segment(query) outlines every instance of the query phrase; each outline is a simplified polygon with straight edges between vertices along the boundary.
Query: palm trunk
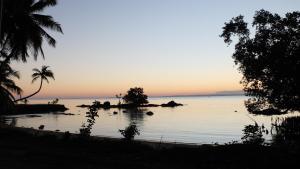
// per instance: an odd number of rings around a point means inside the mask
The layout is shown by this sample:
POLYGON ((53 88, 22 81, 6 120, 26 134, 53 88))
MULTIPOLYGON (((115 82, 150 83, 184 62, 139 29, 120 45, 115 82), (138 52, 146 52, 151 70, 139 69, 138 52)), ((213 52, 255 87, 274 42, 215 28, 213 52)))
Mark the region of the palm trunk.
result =
POLYGON ((40 92, 41 88, 42 88, 43 80, 42 78, 41 81, 40 86, 38 90, 32 94, 22 98, 18 99, 14 101, 15 103, 19 101, 27 99, 35 95, 40 92))

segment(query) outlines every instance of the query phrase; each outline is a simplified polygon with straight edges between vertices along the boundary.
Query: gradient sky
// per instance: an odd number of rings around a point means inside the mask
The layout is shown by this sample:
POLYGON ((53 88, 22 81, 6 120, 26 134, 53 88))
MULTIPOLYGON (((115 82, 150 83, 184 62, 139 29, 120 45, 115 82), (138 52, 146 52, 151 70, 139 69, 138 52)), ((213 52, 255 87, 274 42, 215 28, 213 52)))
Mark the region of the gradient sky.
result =
POLYGON ((240 14, 245 16, 246 21, 251 22, 255 11, 263 9, 282 14, 300 9, 300 0, 253 0, 249 1, 233 0, 144 0, 58 0, 58 5, 44 12, 51 15, 63 26, 64 35, 52 34, 57 40, 57 48, 52 48, 45 46, 45 61, 40 56, 36 62, 31 57, 27 63, 14 63, 13 67, 21 72, 21 80, 17 82, 24 90, 24 96, 38 89, 38 83, 31 85, 31 78, 32 68, 49 65, 55 74, 56 80, 45 86, 37 97, 82 97, 113 96, 120 92, 124 93, 130 87, 139 86, 143 87, 146 93, 153 96, 160 95, 205 94, 220 91, 226 91, 241 90, 242 86, 239 83, 241 76, 234 65, 232 57, 233 47, 228 47, 219 36, 226 21, 240 14))

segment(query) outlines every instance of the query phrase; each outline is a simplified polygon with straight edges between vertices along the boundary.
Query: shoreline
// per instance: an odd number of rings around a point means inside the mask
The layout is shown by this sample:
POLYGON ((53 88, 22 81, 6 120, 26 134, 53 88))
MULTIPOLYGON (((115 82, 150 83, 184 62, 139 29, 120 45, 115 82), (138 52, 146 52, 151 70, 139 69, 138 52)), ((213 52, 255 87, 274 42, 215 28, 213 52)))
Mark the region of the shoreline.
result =
POLYGON ((218 168, 223 169, 228 168, 235 169, 246 168, 250 169, 265 168, 279 169, 284 168, 293 168, 298 165, 298 160, 300 156, 299 148, 295 149, 286 147, 264 146, 241 144, 215 145, 201 145, 195 146, 178 144, 162 143, 157 143, 141 141, 134 141, 130 142, 119 139, 91 137, 79 137, 75 134, 68 134, 60 132, 47 131, 25 128, 21 128, 0 124, 0 147, 1 151, 0 156, 1 168, 6 169, 42 169, 51 169, 55 168, 60 169, 70 168, 74 169, 91 168, 101 168, 116 169, 133 168, 133 169, 144 168, 166 169, 167 168, 180 169, 184 168, 189 169, 207 168, 209 169, 218 168))
MULTIPOLYGON (((156 147, 165 148, 179 147, 192 148, 196 148, 200 146, 210 146, 223 145, 227 145, 225 144, 203 144, 189 143, 177 142, 159 141, 151 140, 137 139, 133 139, 132 142, 150 146, 154 148, 156 147)), ((29 134, 40 135, 50 135, 54 136, 58 138, 63 138, 64 136, 67 132, 57 131, 46 130, 42 130, 31 128, 22 127, 12 126, 5 124, 1 124, 0 122, 0 129, 9 129, 15 131, 19 131, 24 132, 29 134)), ((117 138, 105 136, 96 136, 90 135, 92 136, 87 137, 87 139, 98 141, 107 141, 120 142, 124 142, 123 138, 117 138)), ((72 133, 68 132, 72 138, 78 138, 80 137, 80 133, 72 133)))

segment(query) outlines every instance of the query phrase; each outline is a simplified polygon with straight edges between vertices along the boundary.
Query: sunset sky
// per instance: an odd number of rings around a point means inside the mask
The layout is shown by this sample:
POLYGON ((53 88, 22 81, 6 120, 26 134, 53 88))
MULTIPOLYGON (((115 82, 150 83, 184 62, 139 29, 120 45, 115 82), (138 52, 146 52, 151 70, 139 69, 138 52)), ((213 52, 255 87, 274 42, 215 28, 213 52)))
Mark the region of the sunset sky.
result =
POLYGON ((40 56, 36 62, 31 58, 25 63, 14 63, 13 67, 21 72, 21 79, 17 82, 24 90, 24 95, 31 93, 38 88, 39 83, 32 85, 31 80, 32 68, 39 68, 43 65, 49 65, 55 74, 56 80, 45 86, 37 97, 41 98, 48 97, 94 97, 113 96, 118 93, 123 93, 131 87, 138 86, 143 87, 146 93, 151 96, 172 95, 206 94, 221 91, 230 91, 241 90, 242 86, 238 83, 242 76, 238 72, 231 56, 233 52, 233 46, 228 47, 219 36, 226 21, 240 14, 245 16, 246 21, 251 22, 255 11, 263 9, 282 14, 300 9, 300 0, 253 0, 249 1, 233 0, 222 1, 218 0, 125 0, 60 0, 57 6, 43 12, 53 16, 63 27, 64 35, 52 34, 57 39, 57 48, 44 47, 45 61, 40 56))

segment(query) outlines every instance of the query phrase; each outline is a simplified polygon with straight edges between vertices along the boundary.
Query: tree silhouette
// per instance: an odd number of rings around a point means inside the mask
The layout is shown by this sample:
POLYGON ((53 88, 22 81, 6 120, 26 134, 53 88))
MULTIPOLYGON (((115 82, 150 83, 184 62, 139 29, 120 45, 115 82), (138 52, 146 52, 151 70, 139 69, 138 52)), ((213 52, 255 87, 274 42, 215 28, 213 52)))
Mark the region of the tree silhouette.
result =
POLYGON ((16 102, 22 100, 27 99, 35 95, 40 92, 41 88, 42 90, 43 81, 46 81, 48 84, 49 82, 48 78, 53 78, 51 79, 55 80, 53 72, 50 70, 48 70, 49 66, 42 66, 41 70, 40 70, 36 68, 33 69, 34 74, 33 72, 32 77, 33 78, 32 82, 33 84, 36 80, 40 79, 40 85, 38 90, 32 94, 28 96, 21 98, 17 100, 14 101, 16 102))
POLYGON ((148 102, 148 96, 144 94, 143 88, 137 87, 133 88, 130 88, 127 92, 127 93, 123 98, 123 99, 126 103, 133 104, 137 106, 143 104, 147 104, 148 102))
POLYGON ((98 109, 97 107, 99 102, 100 105, 100 102, 96 101, 94 101, 92 106, 88 107, 89 111, 87 113, 86 111, 87 123, 82 124, 81 128, 79 129, 80 135, 80 136, 85 137, 89 137, 91 133, 92 128, 96 121, 95 117, 99 117, 98 113, 98 109))
POLYGON ((121 94, 117 94, 115 95, 118 100, 118 105, 121 105, 122 94, 120 93, 121 94))
POLYGON ((17 78, 18 79, 20 78, 19 73, 11 68, 10 65, 4 62, 0 62, 0 112, 5 112, 12 108, 13 104, 14 106, 13 100, 14 102, 15 98, 12 94, 16 94, 20 95, 22 91, 23 90, 14 83, 13 78, 17 78))
POLYGON ((256 11, 252 25, 254 27, 255 31, 254 35, 250 36, 250 31, 242 16, 235 17, 223 27, 223 32, 220 36, 224 38, 224 42, 228 44, 232 43, 232 36, 238 36, 238 41, 235 46, 235 51, 232 57, 239 70, 243 75, 242 83, 247 96, 251 96, 252 97, 245 102, 249 111, 253 113, 265 113, 269 114, 276 113, 285 113, 289 111, 300 111, 300 92, 299 81, 300 47, 300 12, 294 12, 288 13, 283 17, 264 10, 256 11))
POLYGON ((128 126, 123 130, 119 130, 119 131, 126 141, 132 141, 136 135, 140 135, 140 132, 135 123, 130 123, 129 126, 128 126))
MULTIPOLYGON (((58 2, 54 0, 1 0, 0 7, 0 61, 1 87, 0 96, 1 94, 0 109, 5 109, 9 105, 13 107, 15 99, 12 94, 13 93, 19 94, 16 89, 17 89, 14 82, 10 77, 19 77, 14 75, 6 76, 2 76, 6 73, 6 69, 11 65, 9 65, 12 60, 21 60, 26 63, 27 58, 31 54, 33 54, 35 60, 40 53, 44 58, 43 45, 44 40, 51 46, 55 47, 56 42, 54 38, 48 34, 47 30, 50 30, 62 33, 62 29, 59 23, 55 22, 51 15, 46 15, 40 14, 48 7, 55 6, 58 2), (5 79, 10 79, 9 86, 4 86, 5 79)), ((21 91, 21 90, 18 86, 18 90, 21 91)))
POLYGON ((44 39, 49 45, 55 47, 56 42, 54 38, 47 33, 46 29, 56 31, 62 33, 61 27, 59 23, 55 22, 51 16, 42 14, 40 13, 48 7, 56 5, 56 0, 37 0, 39 1, 31 0, 5 0, 1 5, 1 12, 2 16, 0 26, 1 24, 0 41, 0 58, 6 61, 10 61, 12 59, 17 60, 21 60, 26 62, 26 58, 31 54, 28 53, 30 50, 36 60, 39 53, 44 57, 44 53, 42 48, 44 39))

